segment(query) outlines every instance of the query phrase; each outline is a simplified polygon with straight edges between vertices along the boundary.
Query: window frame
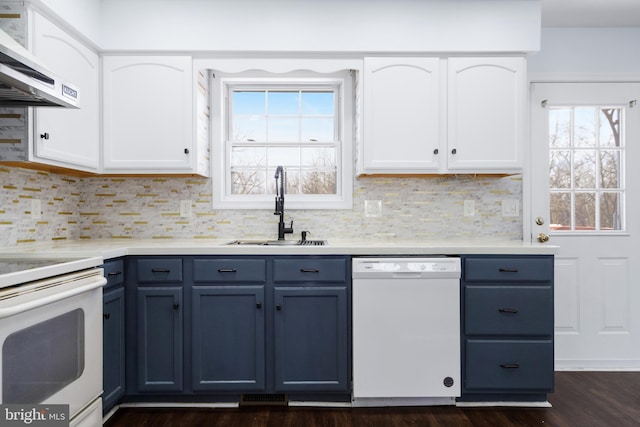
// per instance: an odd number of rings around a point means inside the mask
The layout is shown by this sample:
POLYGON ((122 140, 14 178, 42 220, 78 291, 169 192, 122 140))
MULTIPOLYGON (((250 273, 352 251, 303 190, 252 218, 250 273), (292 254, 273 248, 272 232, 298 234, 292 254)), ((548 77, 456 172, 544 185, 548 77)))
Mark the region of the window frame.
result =
MULTIPOLYGON (((618 147, 609 147, 601 145, 599 139, 597 144, 592 147, 579 147, 574 144, 573 130, 571 132, 571 143, 567 146, 549 148, 549 159, 553 151, 568 151, 570 155, 570 167, 571 185, 566 188, 561 187, 552 188, 547 181, 548 195, 565 193, 569 195, 570 201, 570 223, 568 229, 552 228, 550 224, 550 235, 570 235, 574 236, 583 235, 627 235, 627 223, 626 200, 627 196, 626 185, 626 133, 624 128, 626 124, 626 110, 624 105, 608 104, 579 104, 571 105, 559 104, 551 107, 547 113, 548 116, 554 110, 569 109, 571 113, 571 124, 573 128, 575 109, 592 108, 600 111, 604 109, 617 109, 621 112, 619 117, 620 125, 619 135, 620 139, 618 147), (614 188, 603 187, 598 179, 594 187, 575 187, 575 166, 574 158, 577 153, 590 150, 595 151, 597 159, 601 158, 600 151, 614 151, 619 153, 619 164, 618 186, 614 188), (601 198, 604 193, 618 194, 620 208, 619 213, 620 229, 602 229, 601 210, 600 206, 601 198), (576 197, 580 194, 594 194, 594 219, 595 225, 593 229, 579 229, 575 222, 576 210, 576 197)), ((596 177, 601 175, 599 173, 601 166, 599 159, 596 163, 596 177)))
POLYGON ((230 132, 229 108, 232 106, 229 98, 230 91, 235 88, 272 89, 276 87, 300 90, 307 88, 333 87, 338 98, 334 103, 340 111, 335 114, 336 182, 336 195, 287 194, 287 209, 352 209, 354 132, 355 115, 354 110, 354 87, 352 74, 348 69, 339 72, 327 73, 320 73, 308 71, 299 71, 276 74, 262 71, 247 71, 229 74, 212 72, 210 78, 211 101, 212 157, 212 180, 213 192, 212 203, 214 209, 273 209, 275 194, 231 194, 231 174, 230 167, 232 142, 226 137, 230 132))

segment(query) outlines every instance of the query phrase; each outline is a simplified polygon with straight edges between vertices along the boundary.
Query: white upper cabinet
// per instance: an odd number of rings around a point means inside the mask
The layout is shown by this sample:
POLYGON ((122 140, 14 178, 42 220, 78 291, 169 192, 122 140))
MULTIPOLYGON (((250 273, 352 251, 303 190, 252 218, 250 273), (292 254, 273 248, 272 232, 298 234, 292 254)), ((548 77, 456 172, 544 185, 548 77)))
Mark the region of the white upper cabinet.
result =
POLYGON ((35 11, 29 13, 30 45, 33 54, 52 71, 79 89, 80 97, 80 109, 74 109, 45 107, 33 109, 33 133, 31 141, 30 160, 55 166, 92 172, 96 172, 99 166, 100 122, 99 97, 99 57, 96 53, 35 11))
POLYGON ((104 114, 103 173, 146 174, 188 174, 197 173, 196 148, 194 134, 192 61, 190 56, 104 56, 103 61, 104 114))
POLYGON ((382 58, 376 57, 364 59, 363 92, 363 140, 359 148, 360 160, 357 171, 362 174, 515 173, 521 171, 524 136, 525 76, 525 59, 520 57, 434 58, 382 58))
POLYGON ((441 111, 440 102, 440 58, 377 58, 365 58, 363 79, 364 97, 363 111, 364 115, 364 141, 362 153, 363 173, 402 173, 431 171, 435 173, 439 168, 440 122, 441 111))
POLYGON ((448 155, 447 167, 449 171, 482 173, 518 172, 522 167, 522 156, 524 133, 524 113, 526 82, 525 73, 525 59, 518 57, 509 57, 479 58, 452 58, 448 60, 448 155))

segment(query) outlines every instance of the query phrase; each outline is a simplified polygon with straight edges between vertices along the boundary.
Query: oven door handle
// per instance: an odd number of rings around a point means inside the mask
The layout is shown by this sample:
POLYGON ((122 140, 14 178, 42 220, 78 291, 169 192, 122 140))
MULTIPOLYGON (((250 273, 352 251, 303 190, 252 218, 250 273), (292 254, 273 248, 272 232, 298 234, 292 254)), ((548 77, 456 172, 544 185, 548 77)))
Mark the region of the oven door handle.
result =
POLYGON ((8 317, 23 312, 57 302, 104 286, 108 281, 102 276, 96 276, 96 278, 89 282, 70 289, 58 292, 54 294, 45 296, 41 298, 29 301, 23 303, 2 308, 0 308, 0 319, 8 317))

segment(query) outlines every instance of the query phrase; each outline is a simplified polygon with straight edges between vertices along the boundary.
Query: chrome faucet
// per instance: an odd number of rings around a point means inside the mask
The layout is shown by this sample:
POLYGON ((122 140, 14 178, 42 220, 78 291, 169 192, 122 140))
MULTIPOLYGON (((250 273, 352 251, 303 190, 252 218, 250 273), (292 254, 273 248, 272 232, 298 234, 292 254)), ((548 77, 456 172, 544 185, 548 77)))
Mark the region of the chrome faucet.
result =
POLYGON ((277 166, 275 174, 276 197, 275 198, 275 210, 274 215, 279 215, 278 232, 278 240, 285 240, 285 234, 289 234, 293 233, 293 221, 291 221, 290 226, 286 227, 284 223, 284 207, 285 197, 284 197, 286 182, 286 174, 282 166, 277 166))

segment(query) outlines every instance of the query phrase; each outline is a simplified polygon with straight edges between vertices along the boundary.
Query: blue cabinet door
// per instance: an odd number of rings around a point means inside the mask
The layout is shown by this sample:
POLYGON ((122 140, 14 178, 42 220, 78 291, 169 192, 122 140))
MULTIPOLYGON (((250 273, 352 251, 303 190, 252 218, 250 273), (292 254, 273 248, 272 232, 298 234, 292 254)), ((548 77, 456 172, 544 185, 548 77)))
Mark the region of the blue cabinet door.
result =
POLYGON ((260 391, 265 389, 265 315, 264 286, 205 286, 193 288, 192 315, 192 387, 194 391, 260 391))
POLYGON ((274 387, 277 392, 349 391, 349 385, 348 316, 347 291, 346 287, 274 287, 274 387))
POLYGON ((125 303, 124 288, 121 286, 104 293, 103 300, 103 394, 103 410, 106 414, 114 405, 125 393, 125 303))
POLYGON ((179 392, 183 390, 183 350, 182 289, 177 287, 138 287, 137 292, 137 379, 138 391, 168 391, 179 392))

